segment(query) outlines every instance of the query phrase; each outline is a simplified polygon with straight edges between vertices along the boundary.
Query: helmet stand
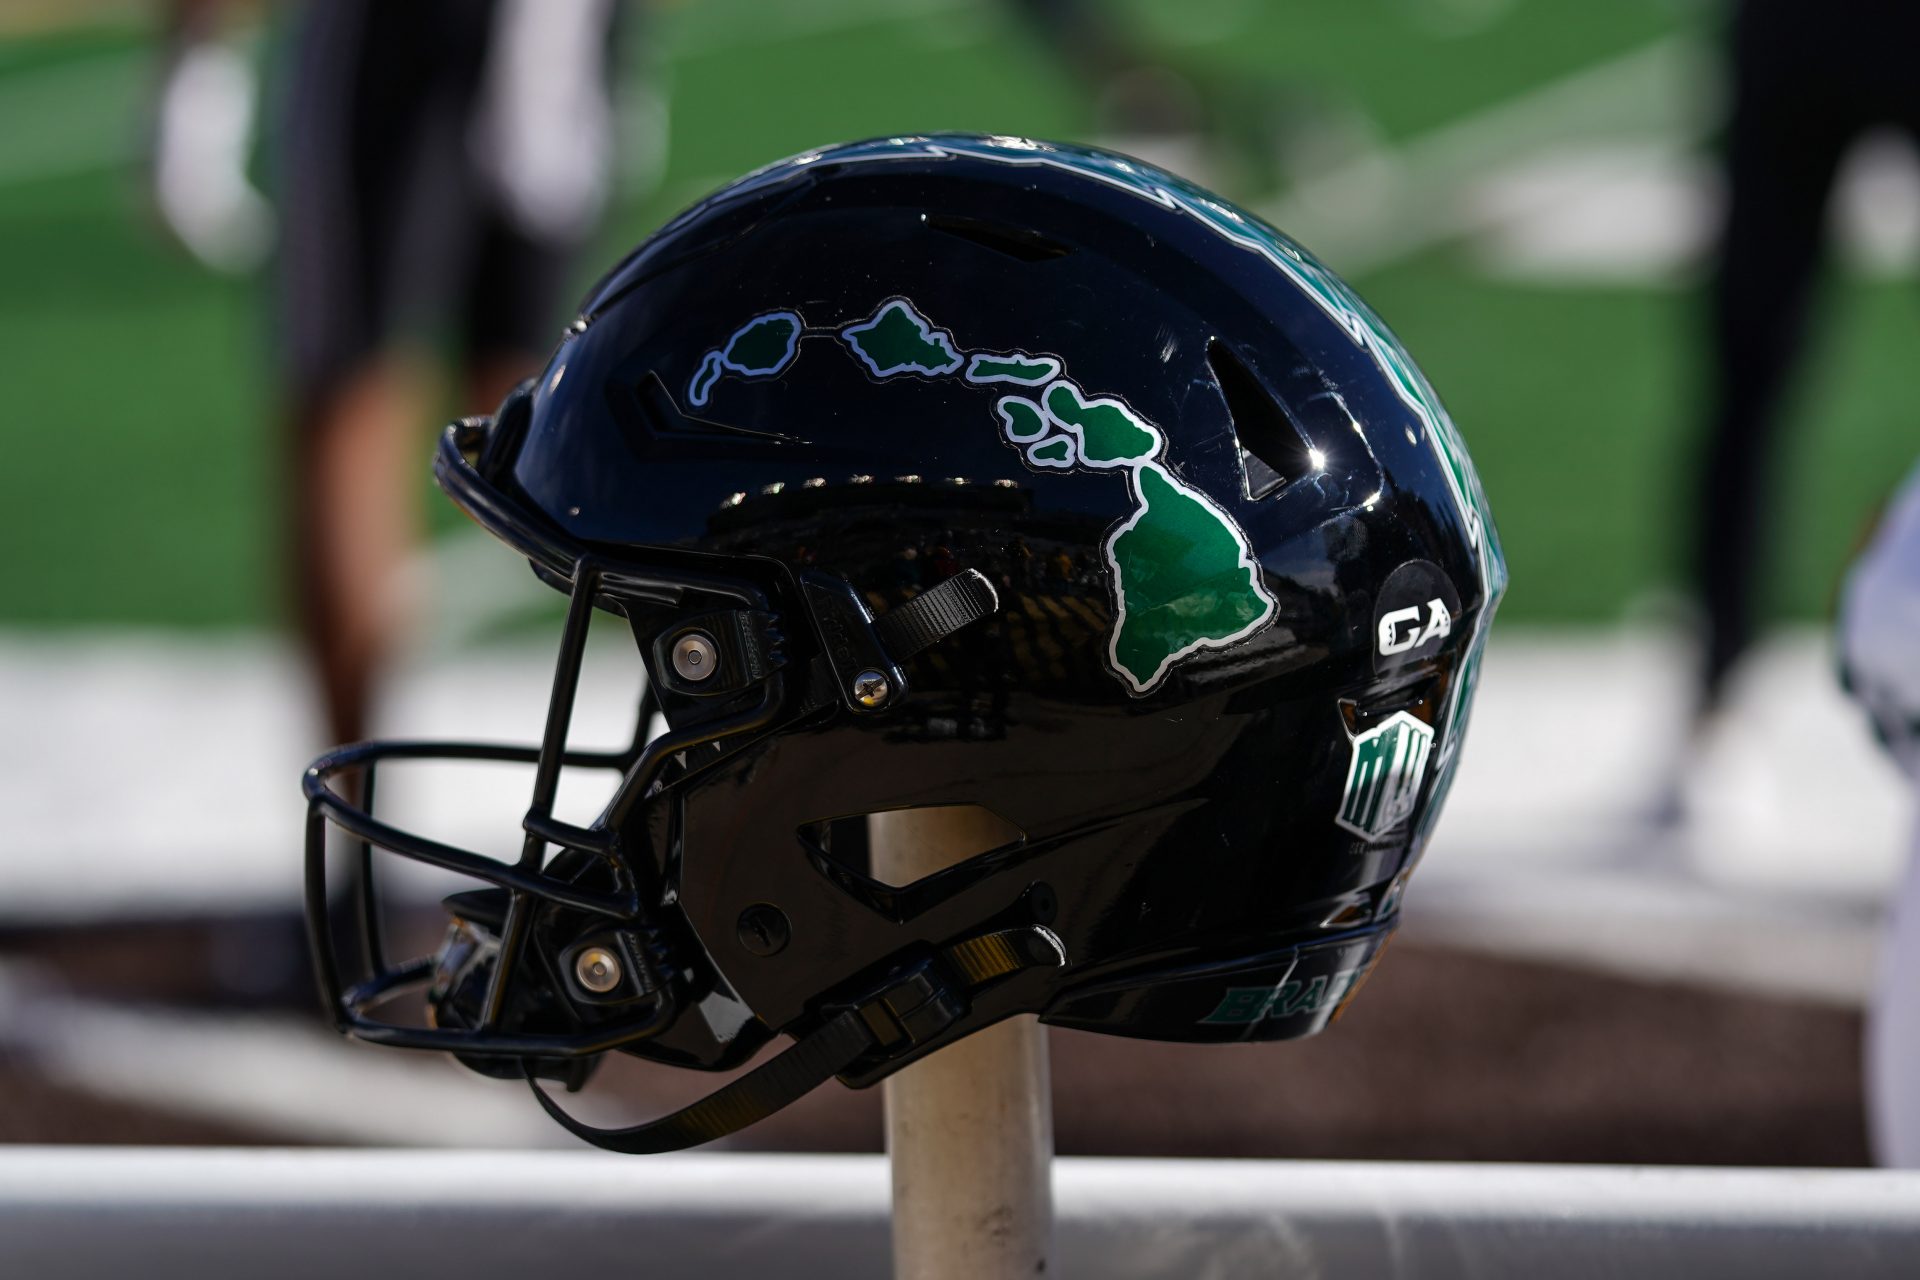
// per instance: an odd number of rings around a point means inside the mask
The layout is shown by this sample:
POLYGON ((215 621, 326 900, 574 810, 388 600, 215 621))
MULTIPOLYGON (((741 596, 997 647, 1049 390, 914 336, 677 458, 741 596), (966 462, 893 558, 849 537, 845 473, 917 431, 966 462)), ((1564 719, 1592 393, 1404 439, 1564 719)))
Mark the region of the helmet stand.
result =
MULTIPOLYGON (((1051 1165, 1053 1150, 1050 1074, 1045 1030, 1034 1015, 1020 1015, 986 1028, 885 1079, 886 1147, 891 1161, 893 1274, 906 1280, 1026 1277, 1046 1273, 1052 1243, 1051 1165)), ((889 884, 907 884, 954 864, 952 851, 982 848, 978 827, 991 819, 974 809, 950 807, 874 814, 869 819, 874 873, 889 884)))

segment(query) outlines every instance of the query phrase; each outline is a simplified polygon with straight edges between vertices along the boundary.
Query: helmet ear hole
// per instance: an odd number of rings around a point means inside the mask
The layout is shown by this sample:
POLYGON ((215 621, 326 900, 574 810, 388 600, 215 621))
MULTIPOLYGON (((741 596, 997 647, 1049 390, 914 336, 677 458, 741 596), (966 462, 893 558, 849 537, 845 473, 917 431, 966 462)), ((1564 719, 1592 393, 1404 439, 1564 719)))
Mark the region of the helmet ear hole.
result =
POLYGON ((1223 397, 1239 447, 1244 491, 1249 500, 1262 499, 1287 484, 1305 477, 1314 471, 1313 450, 1283 403, 1227 345, 1215 339, 1208 343, 1208 362, 1223 397))
POLYGON ((982 804, 956 804, 897 809, 844 816, 805 824, 799 831, 804 843, 836 867, 889 888, 900 889, 910 887, 875 873, 874 848, 937 845, 938 853, 950 866, 1025 842, 1025 831, 982 804))

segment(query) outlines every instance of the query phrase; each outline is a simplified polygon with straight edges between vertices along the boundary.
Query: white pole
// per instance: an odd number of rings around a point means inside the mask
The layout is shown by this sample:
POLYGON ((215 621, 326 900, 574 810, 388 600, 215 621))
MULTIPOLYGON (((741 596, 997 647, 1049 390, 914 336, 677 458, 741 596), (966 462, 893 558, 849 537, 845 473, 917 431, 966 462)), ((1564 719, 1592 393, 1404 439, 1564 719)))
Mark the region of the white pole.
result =
MULTIPOLYGON (((1053 1150, 1050 1074, 1045 1033, 1035 1016, 1022 1015, 975 1033, 903 1069, 884 1082, 887 1148, 891 1160, 894 1275, 900 1280, 997 1280, 1046 1274, 1052 1246, 1051 1165, 1053 1150)), ((995 844, 1000 821, 979 809, 947 808, 875 815, 869 819, 875 876, 889 884, 904 885, 995 844)))

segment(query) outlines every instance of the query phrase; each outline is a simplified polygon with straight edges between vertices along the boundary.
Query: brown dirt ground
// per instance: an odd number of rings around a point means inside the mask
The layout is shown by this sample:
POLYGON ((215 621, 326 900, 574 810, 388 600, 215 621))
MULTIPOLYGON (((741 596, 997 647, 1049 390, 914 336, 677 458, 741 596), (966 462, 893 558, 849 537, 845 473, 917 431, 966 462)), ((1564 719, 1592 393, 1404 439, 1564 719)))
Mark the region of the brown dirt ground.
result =
MULTIPOLYGON (((1158 1044, 1059 1031, 1052 1036, 1058 1150, 1065 1154, 1439 1159, 1776 1165, 1858 1165, 1866 1162, 1857 1013, 1823 1006, 1641 981, 1402 943, 1393 949, 1344 1020, 1323 1036, 1300 1043, 1222 1047, 1158 1044)), ((42 1077, 24 1062, 0 1059, 0 1142, 283 1143, 289 1136, 93 1098, 42 1077)), ((830 1085, 732 1141, 737 1148, 859 1151, 880 1149, 880 1090, 852 1092, 830 1085)), ((199 983, 141 967, 123 983, 101 968, 99 948, 80 948, 96 968, 62 963, 62 947, 29 947, 84 988, 134 998, 186 999, 199 983)), ((636 1118, 690 1100, 714 1079, 634 1065, 607 1082, 636 1118)), ((191 942, 157 952, 144 936, 143 955, 198 955, 191 942)))

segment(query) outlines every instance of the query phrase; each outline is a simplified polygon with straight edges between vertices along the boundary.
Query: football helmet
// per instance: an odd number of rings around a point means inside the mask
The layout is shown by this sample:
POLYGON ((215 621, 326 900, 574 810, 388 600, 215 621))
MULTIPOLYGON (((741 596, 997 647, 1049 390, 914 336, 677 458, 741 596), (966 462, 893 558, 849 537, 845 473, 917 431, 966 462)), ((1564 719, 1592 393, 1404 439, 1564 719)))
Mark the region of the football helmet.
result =
POLYGON ((1322 1029, 1353 995, 1397 920, 1403 886, 1435 824, 1457 764, 1481 653, 1507 575, 1484 495, 1457 430, 1400 344, 1346 285, 1283 234, 1221 198, 1120 154, 1018 138, 904 136, 812 151, 754 172, 679 214, 603 278, 542 372, 488 417, 454 423, 440 441, 435 474, 447 494, 570 599, 543 737, 537 746, 383 742, 337 749, 307 772, 309 923, 326 1010, 342 1031, 377 1043, 451 1051, 481 1072, 526 1078, 561 1122, 604 1146, 633 1152, 675 1149, 735 1131, 834 1075, 858 1088, 1010 1014, 1121 1036, 1204 1042, 1290 1039, 1322 1029), (369 812, 376 765, 421 757, 534 765, 518 860, 492 859, 386 824, 369 812), (739 1068, 780 1035, 793 1042, 692 1108, 625 1130, 593 1130, 566 1115, 538 1081, 577 1085, 609 1050, 707 1072, 739 1068), (593 753, 567 744, 587 623, 596 612, 623 618, 648 679, 631 748, 593 753), (868 816, 945 805, 986 809, 1004 835, 938 874, 896 885, 873 874, 868 816), (396 963, 381 938, 375 851, 470 876, 438 954, 396 963), (336 946, 327 876, 330 826, 361 861, 358 948, 336 946), (615 795, 588 826, 553 816, 562 772, 611 770, 615 795), (382 1009, 403 992, 424 993, 424 1023, 382 1009))

